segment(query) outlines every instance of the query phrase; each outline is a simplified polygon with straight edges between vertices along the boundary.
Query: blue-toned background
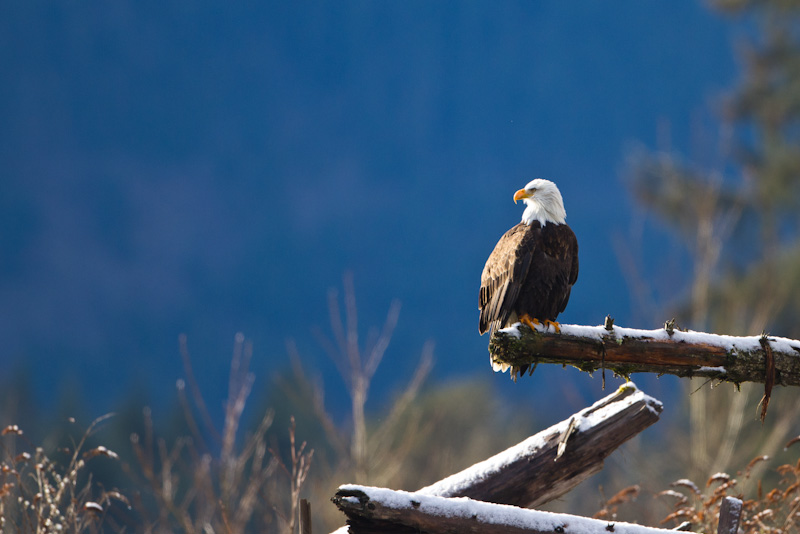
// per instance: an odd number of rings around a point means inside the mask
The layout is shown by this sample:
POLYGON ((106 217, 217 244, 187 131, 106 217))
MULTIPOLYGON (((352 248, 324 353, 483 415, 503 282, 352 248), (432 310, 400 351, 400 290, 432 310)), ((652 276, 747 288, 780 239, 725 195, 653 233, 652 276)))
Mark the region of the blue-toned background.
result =
MULTIPOLYGON (((105 412, 136 387, 159 399, 170 393, 181 370, 176 337, 185 331, 204 387, 222 397, 234 333, 240 330, 255 343, 254 370, 261 378, 287 365, 285 339, 295 338, 303 354, 315 354, 323 376, 333 371, 308 331, 311 324, 327 329, 327 291, 352 270, 363 328, 381 325, 391 299, 403 301, 399 324, 376 383, 386 391, 410 373, 425 340, 436 340, 437 380, 489 372, 486 344, 477 332, 477 292, 482 265, 500 235, 519 220, 522 208, 511 203, 513 192, 535 176, 557 181, 581 248, 581 273, 563 322, 597 324, 609 313, 624 325, 655 328, 632 314, 630 291, 612 241, 628 234, 633 206, 623 180, 626 157, 635 145, 656 148, 668 138, 678 150, 688 150, 694 124, 713 118, 714 100, 737 80, 733 25, 700 2, 459 2, 198 2, 190 0, 57 2, 30 0, 0 5, 0 373, 10 378, 25 368, 39 398, 51 403, 70 390, 105 412)), ((652 262, 660 262, 659 249, 644 242, 652 262)))

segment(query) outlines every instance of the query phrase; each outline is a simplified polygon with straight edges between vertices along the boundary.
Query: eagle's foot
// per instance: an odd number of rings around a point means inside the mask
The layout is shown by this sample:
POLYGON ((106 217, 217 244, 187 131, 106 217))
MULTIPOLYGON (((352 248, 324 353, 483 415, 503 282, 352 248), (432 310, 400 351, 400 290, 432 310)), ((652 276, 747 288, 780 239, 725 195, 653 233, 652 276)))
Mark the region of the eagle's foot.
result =
POLYGON ((559 323, 555 321, 546 320, 545 319, 544 324, 544 326, 546 330, 548 326, 552 326, 555 332, 559 334, 561 333, 561 328, 559 323))
POLYGON ((542 324, 538 319, 534 318, 527 314, 523 314, 523 315, 519 317, 519 321, 527 326, 532 330, 536 330, 534 325, 540 325, 542 324))

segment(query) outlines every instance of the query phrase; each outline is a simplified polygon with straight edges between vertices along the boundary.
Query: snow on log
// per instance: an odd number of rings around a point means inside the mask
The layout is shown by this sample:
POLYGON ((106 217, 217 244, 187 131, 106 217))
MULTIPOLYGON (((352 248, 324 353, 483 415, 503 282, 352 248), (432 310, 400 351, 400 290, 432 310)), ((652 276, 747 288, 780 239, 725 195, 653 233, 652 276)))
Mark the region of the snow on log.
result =
POLYGON ((743 501, 734 497, 727 496, 723 500, 721 504, 717 534, 738 534, 739 527, 743 505, 743 501))
POLYGON ((645 527, 626 523, 604 521, 569 515, 524 509, 512 506, 488 503, 465 498, 444 498, 424 494, 353 485, 342 485, 331 501, 348 517, 349 532, 353 534, 425 533, 432 534, 458 534, 471 532, 485 534, 609 534, 664 534, 675 531, 645 527))
POLYGON ((800 385, 800 341, 772 336, 758 336, 740 337, 679 330, 668 326, 657 330, 645 330, 608 326, 561 325, 561 333, 555 333, 540 326, 535 331, 518 323, 511 327, 497 331, 490 340, 489 350, 493 367, 511 368, 512 374, 523 366, 532 367, 539 363, 554 363, 571 365, 590 373, 603 367, 625 377, 638 372, 649 372, 687 377, 706 377, 734 383, 753 382, 770 383, 772 370, 768 364, 774 362, 774 385, 800 385))
MULTIPOLYGON (((610 395, 557 424, 496 455, 414 493, 399 492, 349 485, 341 486, 333 501, 348 517, 353 532, 365 533, 438 532, 479 532, 489 534, 496 532, 540 532, 505 522, 498 523, 495 519, 519 509, 512 506, 489 508, 491 518, 481 523, 471 515, 448 524, 442 517, 432 519, 436 525, 426 523, 406 523, 386 518, 407 515, 409 502, 416 515, 420 507, 413 504, 437 497, 446 503, 473 503, 477 506, 513 505, 518 506, 537 506, 559 497, 602 468, 603 460, 623 443, 657 421, 663 408, 661 402, 645 394, 629 382, 610 395), (416 496, 410 500, 403 497, 399 502, 407 504, 385 517, 372 514, 377 509, 388 509, 382 502, 370 500, 377 491, 391 492, 382 495, 416 496)), ((633 533, 666 532, 658 529, 615 531, 606 527, 616 524, 536 512, 541 517, 564 517, 570 521, 547 523, 549 532, 582 533, 591 532, 626 532, 633 533), (599 524, 606 530, 577 530, 575 525, 585 525, 584 521, 599 524)), ((345 534, 348 530, 344 527, 335 534, 345 534)))
POLYGON ((559 423, 492 457, 420 490, 418 494, 448 497, 468 497, 483 501, 529 507, 537 506, 559 497, 602 468, 604 459, 623 443, 657 421, 662 410, 661 402, 643 393, 632 383, 627 383, 612 394, 559 423))

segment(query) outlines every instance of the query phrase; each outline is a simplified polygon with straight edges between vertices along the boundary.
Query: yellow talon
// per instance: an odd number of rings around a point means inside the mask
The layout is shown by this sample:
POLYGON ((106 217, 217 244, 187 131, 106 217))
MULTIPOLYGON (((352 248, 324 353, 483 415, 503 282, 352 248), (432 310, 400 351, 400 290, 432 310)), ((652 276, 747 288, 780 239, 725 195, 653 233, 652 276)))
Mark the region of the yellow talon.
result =
POLYGON ((555 321, 545 320, 544 323, 545 328, 549 327, 547 326, 552 326, 555 332, 560 334, 561 332, 560 324, 559 323, 555 321))
POLYGON ((549 326, 552 326, 555 332, 560 334, 561 332, 560 324, 558 322, 549 320, 545 320, 542 322, 535 318, 533 318, 528 314, 524 314, 519 317, 519 321, 532 329, 530 330, 535 330, 535 325, 543 325, 545 332, 549 326))
POLYGON ((541 324, 539 320, 531 317, 527 314, 523 314, 519 319, 521 323, 522 323, 529 327, 531 330, 535 330, 535 325, 539 325, 541 324))

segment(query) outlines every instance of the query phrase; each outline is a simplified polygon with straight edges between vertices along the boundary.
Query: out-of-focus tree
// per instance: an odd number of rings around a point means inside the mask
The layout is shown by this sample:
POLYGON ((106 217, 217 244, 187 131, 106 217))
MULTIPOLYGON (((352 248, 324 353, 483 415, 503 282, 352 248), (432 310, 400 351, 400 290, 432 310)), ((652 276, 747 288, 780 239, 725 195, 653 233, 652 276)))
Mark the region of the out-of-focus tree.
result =
MULTIPOLYGON (((722 101, 721 149, 713 166, 693 164, 671 151, 636 152, 626 170, 636 200, 675 234, 689 254, 693 275, 685 286, 670 289, 649 312, 652 319, 664 321, 674 315, 682 327, 741 335, 769 333, 790 337, 800 337, 800 203, 800 2, 783 0, 716 0, 713 6, 725 15, 741 19, 748 35, 740 45, 743 78, 722 101)), ((743 386, 741 393, 724 388, 711 391, 696 380, 687 384, 689 420, 688 455, 694 477, 740 465, 758 453, 772 454, 784 443, 789 433, 799 431, 791 425, 800 415, 796 392, 775 391, 767 423, 760 429, 756 417, 760 388, 743 386)), ((640 276, 631 283, 641 294, 647 280, 659 280, 659 276, 640 276)), ((628 273, 642 273, 642 269, 628 268, 628 273)), ((651 295, 658 290, 650 281, 651 295)))
POLYGON ((738 129, 733 156, 740 166, 751 214, 746 223, 759 230, 758 253, 738 277, 730 277, 717 288, 719 295, 715 308, 720 322, 741 327, 747 324, 744 309, 752 309, 750 324, 795 337, 800 336, 800 324, 797 320, 800 310, 800 223, 800 3, 795 0, 716 0, 715 5, 726 14, 747 18, 756 28, 756 35, 740 45, 745 77, 724 103, 723 117, 738 129), (726 305, 724 298, 727 294, 732 305, 726 305))
POLYGON ((761 219, 762 246, 770 253, 780 248, 786 223, 793 222, 792 238, 797 239, 800 219, 800 110, 800 3, 795 0, 715 0, 716 7, 728 14, 748 17, 757 29, 757 35, 742 44, 741 51, 745 74, 742 81, 725 103, 724 115, 726 119, 741 126, 744 133, 737 140, 737 159, 742 165, 744 176, 751 182, 754 195, 751 199, 761 219))

